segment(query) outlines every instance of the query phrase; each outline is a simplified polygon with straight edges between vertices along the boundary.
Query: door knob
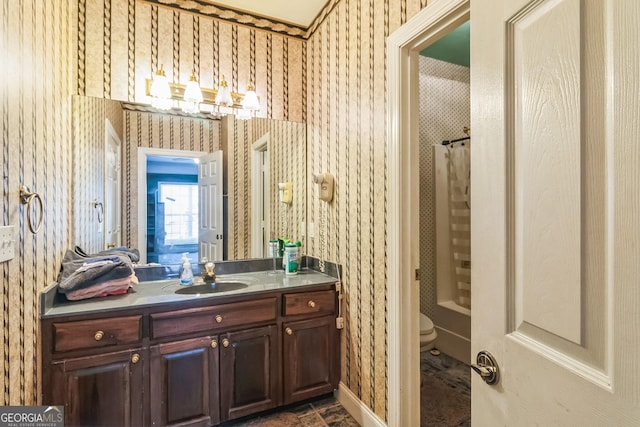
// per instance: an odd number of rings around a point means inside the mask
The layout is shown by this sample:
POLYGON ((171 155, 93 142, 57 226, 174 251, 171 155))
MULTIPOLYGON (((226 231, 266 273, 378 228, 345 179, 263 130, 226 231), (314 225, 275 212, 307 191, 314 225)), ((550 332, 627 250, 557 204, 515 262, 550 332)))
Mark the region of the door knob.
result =
POLYGON ((476 360, 476 364, 472 364, 471 367, 476 373, 478 373, 485 382, 490 385, 494 385, 498 383, 499 379, 499 370, 498 365, 495 359, 492 354, 487 351, 480 351, 477 355, 476 360))

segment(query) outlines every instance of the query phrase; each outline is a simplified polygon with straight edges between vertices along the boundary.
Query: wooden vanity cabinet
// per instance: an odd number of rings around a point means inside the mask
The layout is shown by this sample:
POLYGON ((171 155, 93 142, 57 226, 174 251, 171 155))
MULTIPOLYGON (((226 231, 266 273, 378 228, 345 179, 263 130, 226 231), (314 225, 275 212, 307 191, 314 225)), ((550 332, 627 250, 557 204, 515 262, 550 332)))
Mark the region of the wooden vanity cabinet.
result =
POLYGON ((177 424, 184 426, 209 426, 219 423, 220 419, 218 400, 218 387, 210 386, 218 383, 219 364, 217 336, 208 336, 199 338, 177 341, 150 346, 150 423, 155 426, 163 426, 177 424))
POLYGON ((288 404, 332 392, 337 387, 339 379, 339 354, 336 350, 336 346, 339 346, 338 334, 335 324, 335 316, 331 315, 313 319, 283 323, 283 403, 288 404))
POLYGON ((339 334, 335 326, 337 295, 331 284, 308 286, 309 291, 291 292, 275 291, 263 294, 251 294, 215 299, 209 304, 204 300, 159 305, 142 309, 130 308, 94 315, 71 315, 41 320, 42 404, 65 405, 65 426, 102 425, 135 426, 209 426, 294 402, 332 392, 337 386, 339 378, 339 334))
POLYGON ((339 335, 336 326, 336 293, 333 289, 290 293, 283 294, 283 313, 285 320, 282 326, 283 348, 283 403, 287 404, 331 392, 338 387, 339 375, 339 335))
POLYGON ((273 325, 228 333, 220 336, 220 394, 221 420, 225 421, 273 408, 280 405, 279 355, 277 326, 273 325))
POLYGON ((52 363, 50 367, 52 389, 45 392, 47 404, 58 405, 65 405, 65 426, 140 426, 144 424, 143 381, 146 369, 146 358, 142 347, 129 350, 60 360, 52 363))

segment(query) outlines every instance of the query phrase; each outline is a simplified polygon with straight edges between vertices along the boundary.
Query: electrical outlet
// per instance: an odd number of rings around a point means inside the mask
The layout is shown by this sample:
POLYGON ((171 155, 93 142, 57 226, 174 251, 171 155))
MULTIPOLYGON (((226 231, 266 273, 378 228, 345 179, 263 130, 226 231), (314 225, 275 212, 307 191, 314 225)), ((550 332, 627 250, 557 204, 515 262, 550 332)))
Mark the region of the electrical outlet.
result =
POLYGON ((0 262, 8 261, 15 257, 15 238, 14 238, 16 227, 14 226, 2 226, 0 229, 0 262))
POLYGON ((336 328, 339 329, 343 329, 344 327, 344 318, 342 317, 337 317, 336 320, 336 328))

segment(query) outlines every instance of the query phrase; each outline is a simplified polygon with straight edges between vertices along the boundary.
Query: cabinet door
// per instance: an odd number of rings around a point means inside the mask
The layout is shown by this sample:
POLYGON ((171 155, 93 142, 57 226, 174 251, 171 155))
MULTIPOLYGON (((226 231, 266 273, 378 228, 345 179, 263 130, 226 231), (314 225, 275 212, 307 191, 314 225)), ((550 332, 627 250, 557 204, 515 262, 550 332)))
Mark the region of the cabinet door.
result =
POLYGON ((331 392, 336 389, 339 378, 339 344, 334 315, 320 318, 287 323, 283 324, 283 353, 284 403, 286 404, 331 392))
POLYGON ((219 335, 222 346, 220 350, 220 393, 221 415, 223 421, 236 418, 275 407, 279 404, 279 396, 280 392, 278 348, 277 341, 277 327, 275 325, 219 335))
POLYGON ((54 390, 52 396, 64 397, 64 401, 52 403, 65 405, 65 426, 139 426, 144 424, 143 415, 143 374, 146 361, 141 349, 131 350, 64 360, 52 363, 54 390))
POLYGON ((217 337, 210 337, 205 337, 155 345, 150 348, 151 359, 150 380, 151 423, 156 426, 161 426, 178 424, 182 426, 208 426, 219 423, 218 388, 218 344, 217 337))

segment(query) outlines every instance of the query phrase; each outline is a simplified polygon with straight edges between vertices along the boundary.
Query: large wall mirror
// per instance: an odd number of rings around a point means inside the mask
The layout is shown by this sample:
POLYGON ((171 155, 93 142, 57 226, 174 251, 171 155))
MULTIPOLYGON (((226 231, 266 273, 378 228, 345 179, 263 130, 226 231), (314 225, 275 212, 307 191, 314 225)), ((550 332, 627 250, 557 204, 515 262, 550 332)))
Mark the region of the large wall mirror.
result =
POLYGON ((305 124, 259 118, 242 121, 231 115, 220 118, 159 112, 143 105, 91 97, 73 96, 73 231, 73 243, 89 253, 95 253, 110 247, 123 245, 139 249, 144 256, 143 262, 177 263, 183 252, 189 252, 192 260, 200 260, 202 255, 202 228, 218 224, 210 236, 218 246, 214 256, 207 252, 210 258, 229 260, 266 257, 265 240, 282 237, 305 242, 302 230, 306 215, 306 133, 305 124), (279 183, 292 183, 291 203, 280 203, 279 183))

